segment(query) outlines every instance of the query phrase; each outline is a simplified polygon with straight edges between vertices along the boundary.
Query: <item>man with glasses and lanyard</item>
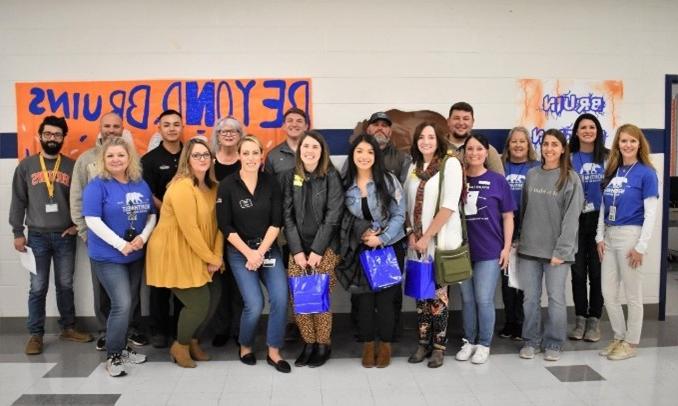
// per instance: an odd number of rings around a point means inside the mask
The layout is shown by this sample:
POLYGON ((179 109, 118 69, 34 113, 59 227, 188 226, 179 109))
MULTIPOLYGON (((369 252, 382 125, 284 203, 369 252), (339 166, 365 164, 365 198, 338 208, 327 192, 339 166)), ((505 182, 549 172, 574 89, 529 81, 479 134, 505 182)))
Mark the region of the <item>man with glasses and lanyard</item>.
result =
POLYGON ((60 314, 61 339, 79 342, 88 342, 94 340, 90 334, 80 332, 75 329, 75 313, 73 287, 73 280, 77 229, 71 219, 69 205, 69 194, 74 161, 60 154, 68 128, 65 119, 53 116, 46 116, 40 125, 38 133, 42 152, 30 156, 21 161, 15 171, 13 179, 9 221, 13 229, 15 250, 25 253, 29 247, 35 257, 36 273, 30 273, 30 289, 28 303, 28 316, 27 327, 31 335, 25 349, 26 355, 42 354, 45 316, 45 303, 49 285, 50 265, 54 265, 57 306, 60 314), (28 240, 24 234, 24 221, 28 229, 28 240))

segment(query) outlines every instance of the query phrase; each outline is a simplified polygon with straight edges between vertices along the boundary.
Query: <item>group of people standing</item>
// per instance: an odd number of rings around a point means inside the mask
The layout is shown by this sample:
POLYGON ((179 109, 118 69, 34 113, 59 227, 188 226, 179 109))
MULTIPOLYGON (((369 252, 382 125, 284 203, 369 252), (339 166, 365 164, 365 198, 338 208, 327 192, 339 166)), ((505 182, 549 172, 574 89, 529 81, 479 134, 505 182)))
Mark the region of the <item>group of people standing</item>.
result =
MULTIPOLYGON (((213 346, 221 346, 234 335, 242 363, 256 365, 255 336, 266 296, 270 305, 266 337, 268 365, 287 374, 292 368, 282 355, 290 294, 287 279, 312 272, 328 275, 330 292, 338 282, 350 292, 364 367, 388 367, 402 305, 401 285, 373 291, 367 283, 359 257, 364 250, 391 246, 399 263, 435 257, 436 249, 454 249, 469 240, 473 276, 460 284, 464 339, 455 359, 480 364, 487 362, 495 328, 495 290, 500 278, 507 322, 499 335, 525 341, 519 356, 530 359, 543 349, 545 360, 558 361, 565 338, 599 341, 603 302, 615 335, 602 354, 613 360, 634 357, 642 324, 642 265, 657 211, 658 183, 645 138, 638 128, 627 123, 616 131, 611 151, 605 150, 603 130, 595 116, 584 114, 576 120, 569 143, 561 131, 547 129, 541 141, 541 157, 538 161, 526 128, 511 129, 501 157, 482 135, 473 132, 473 108, 462 101, 451 106, 446 130, 431 122, 422 122, 415 129, 409 154, 397 149, 391 139, 391 118, 382 111, 371 115, 364 132, 353 138, 345 166, 339 171, 331 163, 328 145, 321 134, 310 129, 307 113, 295 107, 283 114, 286 140, 265 155, 262 143, 231 116, 217 120, 210 140, 196 136, 184 144, 182 114, 168 109, 157 118, 162 142, 139 159, 132 139, 123 135, 121 118, 113 112, 102 116, 98 143, 74 162, 59 152, 69 129, 64 118, 46 117, 38 130, 42 151, 21 161, 14 175, 10 219, 18 252, 33 248, 38 272, 31 275, 27 354, 42 353, 45 306, 50 267, 53 258, 63 339, 86 342, 95 338, 76 330, 72 284, 77 233, 91 261, 96 316, 102 325, 96 348, 107 352, 106 368, 113 377, 126 374, 125 363, 142 363, 147 359, 129 346, 147 344, 140 325, 139 289, 144 275, 150 289, 151 343, 156 347, 170 346, 171 359, 184 368, 211 359, 198 342, 208 329, 214 333, 213 346), (574 330, 567 334, 565 286, 570 267, 577 319, 574 330), (540 299, 543 279, 547 282, 548 316, 542 331, 540 299), (621 280, 630 307, 627 326, 619 299, 621 280), (516 269, 521 291, 509 286, 506 269, 516 269)), ((434 298, 417 300, 417 347, 407 361, 442 366, 447 344, 449 288, 436 283, 434 298)), ((323 365, 331 356, 332 313, 293 314, 304 344, 294 363, 296 367, 323 365)))

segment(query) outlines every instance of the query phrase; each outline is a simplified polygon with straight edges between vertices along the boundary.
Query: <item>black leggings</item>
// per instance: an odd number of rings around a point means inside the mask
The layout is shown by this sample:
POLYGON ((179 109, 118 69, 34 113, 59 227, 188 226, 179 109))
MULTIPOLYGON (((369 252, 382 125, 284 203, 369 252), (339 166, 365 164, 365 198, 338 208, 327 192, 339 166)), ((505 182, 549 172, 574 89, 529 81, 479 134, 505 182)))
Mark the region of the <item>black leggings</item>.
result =
POLYGON ((573 300, 575 305, 575 312, 577 316, 600 318, 602 314, 603 300, 601 285, 601 265, 597 251, 597 245, 595 241, 596 230, 599 212, 597 211, 581 214, 579 219, 578 250, 575 256, 575 262, 571 267, 573 300), (589 285, 587 290, 587 281, 589 285))

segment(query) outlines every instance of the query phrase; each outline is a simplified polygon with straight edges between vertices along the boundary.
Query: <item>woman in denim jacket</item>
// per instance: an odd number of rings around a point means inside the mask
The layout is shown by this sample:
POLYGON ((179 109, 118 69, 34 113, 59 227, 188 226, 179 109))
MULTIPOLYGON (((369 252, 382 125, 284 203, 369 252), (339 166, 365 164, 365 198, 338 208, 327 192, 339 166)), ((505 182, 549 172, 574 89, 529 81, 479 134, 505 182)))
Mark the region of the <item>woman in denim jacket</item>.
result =
MULTIPOLYGON (((371 221, 371 226, 362 233, 362 249, 393 245, 399 263, 403 262, 404 250, 401 244, 394 244, 404 237, 404 224, 406 205, 402 187, 396 177, 385 170, 382 154, 378 144, 372 135, 362 134, 353 141, 348 160, 348 172, 345 180, 346 192, 346 204, 348 212, 359 219, 371 221)), ((358 320, 359 338, 364 344, 363 348, 362 365, 369 368, 375 366, 383 368, 389 365, 390 361, 396 311, 394 304, 394 298, 402 287, 397 285, 377 292, 369 291, 358 295, 358 320), (378 336, 380 341, 375 353, 375 340, 378 336)))

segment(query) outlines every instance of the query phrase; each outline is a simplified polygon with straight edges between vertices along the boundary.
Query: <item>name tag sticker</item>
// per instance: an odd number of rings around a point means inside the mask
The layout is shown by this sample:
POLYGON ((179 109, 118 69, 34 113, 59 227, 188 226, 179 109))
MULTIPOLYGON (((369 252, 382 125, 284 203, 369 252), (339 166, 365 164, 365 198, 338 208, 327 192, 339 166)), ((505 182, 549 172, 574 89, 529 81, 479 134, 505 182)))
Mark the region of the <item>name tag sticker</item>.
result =
POLYGON ((467 215, 476 215, 478 211, 477 206, 477 202, 479 194, 479 191, 469 191, 467 195, 467 200, 465 205, 464 206, 464 213, 467 215))
POLYGON ((276 263, 276 259, 274 258, 265 258, 263 262, 262 266, 267 268, 272 267, 274 267, 276 263))
POLYGON ((58 204, 56 203, 47 203, 45 206, 45 212, 48 213, 57 213, 58 211, 58 204))

